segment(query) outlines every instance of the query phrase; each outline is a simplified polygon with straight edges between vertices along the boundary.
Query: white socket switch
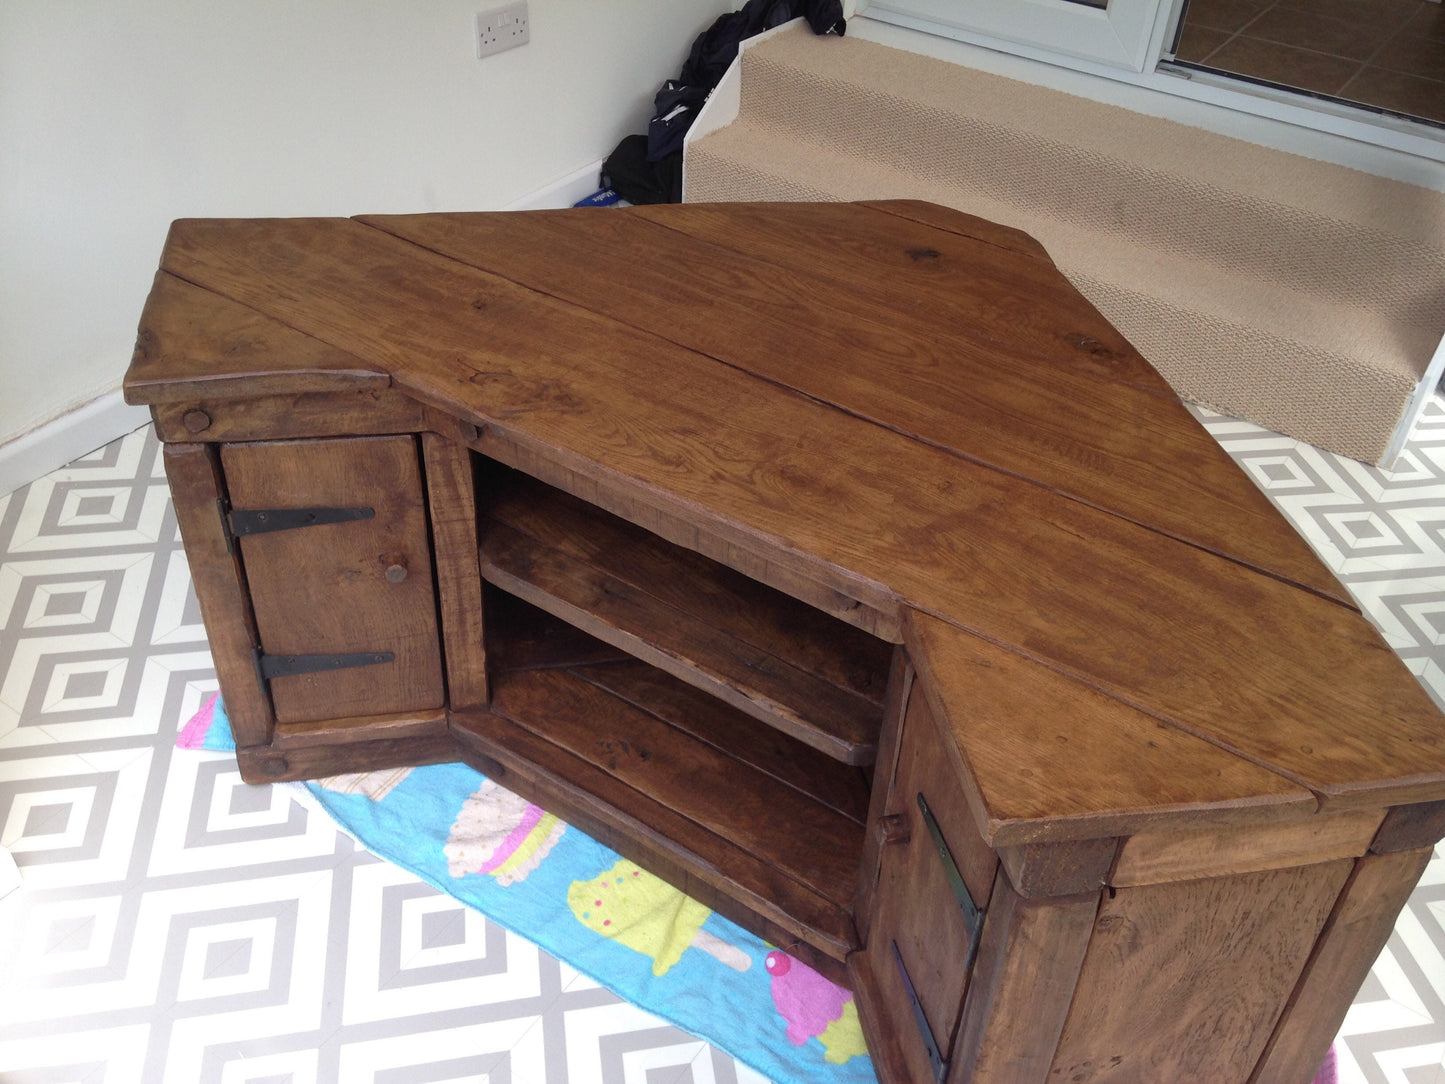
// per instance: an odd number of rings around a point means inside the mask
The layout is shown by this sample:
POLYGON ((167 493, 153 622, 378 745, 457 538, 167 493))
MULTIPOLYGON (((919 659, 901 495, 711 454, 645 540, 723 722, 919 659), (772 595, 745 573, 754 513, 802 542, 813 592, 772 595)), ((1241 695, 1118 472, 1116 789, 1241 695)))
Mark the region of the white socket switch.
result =
POLYGON ((476 15, 476 49, 478 58, 484 58, 493 54, 527 44, 529 40, 529 17, 525 0, 480 12, 476 15))

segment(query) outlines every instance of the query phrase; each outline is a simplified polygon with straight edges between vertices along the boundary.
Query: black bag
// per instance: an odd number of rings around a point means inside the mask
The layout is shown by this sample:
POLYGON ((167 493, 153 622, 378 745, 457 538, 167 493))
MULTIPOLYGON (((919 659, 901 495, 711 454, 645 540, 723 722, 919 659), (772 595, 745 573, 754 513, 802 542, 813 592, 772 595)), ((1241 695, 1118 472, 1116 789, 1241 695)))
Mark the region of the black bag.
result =
POLYGON ((602 186, 610 188, 631 204, 680 203, 682 198, 682 151, 678 150, 656 162, 650 160, 648 153, 648 136, 638 134, 625 137, 603 164, 602 186))

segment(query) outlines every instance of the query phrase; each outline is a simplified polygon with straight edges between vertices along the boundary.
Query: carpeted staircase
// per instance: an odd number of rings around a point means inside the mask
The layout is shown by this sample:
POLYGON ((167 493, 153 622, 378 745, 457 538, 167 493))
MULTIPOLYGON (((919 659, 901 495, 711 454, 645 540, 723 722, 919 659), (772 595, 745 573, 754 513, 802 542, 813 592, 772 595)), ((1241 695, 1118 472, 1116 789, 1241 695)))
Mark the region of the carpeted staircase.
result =
POLYGON ((701 120, 684 156, 686 201, 922 198, 1019 228, 1039 239, 1065 274, 1151 360, 1182 397, 1371 464, 1392 459, 1415 404, 1439 375, 1427 370, 1445 331, 1445 195, 854 38, 816 37, 800 24, 750 46, 740 58, 738 116, 713 132, 701 120))

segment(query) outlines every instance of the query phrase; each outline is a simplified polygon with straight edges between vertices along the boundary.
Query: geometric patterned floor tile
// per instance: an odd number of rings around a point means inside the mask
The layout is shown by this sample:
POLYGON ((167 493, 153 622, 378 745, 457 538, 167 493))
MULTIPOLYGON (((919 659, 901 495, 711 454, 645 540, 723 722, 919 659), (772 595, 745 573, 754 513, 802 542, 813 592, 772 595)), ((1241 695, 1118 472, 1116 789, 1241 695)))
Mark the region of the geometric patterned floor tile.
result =
MULTIPOLYGON (((0 899, 0 1083, 111 1080, 152 1084, 487 1080, 497 1084, 768 1084, 758 1073, 620 999, 597 983, 360 848, 296 787, 244 785, 230 756, 174 750, 175 735, 217 684, 152 431, 148 426, 0 500, 0 843, 14 851, 24 886, 0 899)), ((1320 552, 1413 671, 1445 703, 1445 404, 1435 401, 1392 473, 1339 459, 1239 421, 1195 413, 1320 552)), ((1341 1039, 1341 1078, 1349 1084, 1445 1084, 1445 858, 1436 856, 1348 1017, 1341 1039)))

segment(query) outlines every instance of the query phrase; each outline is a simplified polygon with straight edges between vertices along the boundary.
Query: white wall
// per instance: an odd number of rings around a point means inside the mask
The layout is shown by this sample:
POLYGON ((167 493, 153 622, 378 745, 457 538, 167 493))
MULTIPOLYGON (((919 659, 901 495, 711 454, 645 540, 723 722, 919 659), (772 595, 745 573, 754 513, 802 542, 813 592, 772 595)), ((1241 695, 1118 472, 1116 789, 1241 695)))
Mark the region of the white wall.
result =
POLYGON ((474 55, 472 19, 488 0, 9 0, 0 4, 0 445, 118 386, 129 361, 136 325, 170 220, 184 216, 284 216, 502 208, 606 155, 624 134, 644 131, 656 86, 677 73, 694 37, 731 4, 723 0, 530 0, 531 43, 480 62, 474 55))

